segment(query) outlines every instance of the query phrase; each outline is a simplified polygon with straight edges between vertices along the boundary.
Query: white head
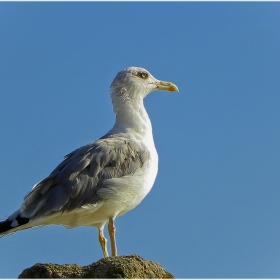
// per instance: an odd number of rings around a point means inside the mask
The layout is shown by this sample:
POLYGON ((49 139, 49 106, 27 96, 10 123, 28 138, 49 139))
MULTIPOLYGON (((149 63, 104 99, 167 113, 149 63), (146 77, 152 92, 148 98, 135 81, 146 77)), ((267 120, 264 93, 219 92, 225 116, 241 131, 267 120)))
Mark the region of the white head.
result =
POLYGON ((142 68, 138 67, 129 67, 119 72, 113 81, 111 85, 111 94, 112 102, 114 106, 114 110, 117 111, 119 106, 124 103, 135 103, 132 101, 136 101, 142 99, 146 96, 151 92, 157 90, 174 91, 178 91, 177 86, 172 83, 158 80, 151 75, 148 71, 142 68))

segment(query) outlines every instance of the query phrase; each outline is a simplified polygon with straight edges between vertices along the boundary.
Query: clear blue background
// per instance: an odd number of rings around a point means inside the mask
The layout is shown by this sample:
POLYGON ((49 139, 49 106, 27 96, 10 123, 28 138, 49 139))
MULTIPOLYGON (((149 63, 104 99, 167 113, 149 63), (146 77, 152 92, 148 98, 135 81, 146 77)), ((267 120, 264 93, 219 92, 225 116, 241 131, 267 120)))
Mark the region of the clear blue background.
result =
MULTIPOLYGON (((139 206, 116 221, 118 250, 121 255, 138 254, 144 258, 158 262, 167 270, 179 278, 280 277, 280 197, 279 152, 280 132, 279 125, 280 83, 280 3, 9 3, 1 2, 0 7, 0 176, 1 180, 0 199, 0 212, 3 220, 21 205, 23 197, 34 184, 49 174, 67 153, 105 134, 113 125, 114 119, 109 96, 109 86, 118 71, 130 66, 140 66, 149 70, 156 78, 173 82, 179 87, 180 93, 155 92, 146 98, 145 104, 153 124, 154 136, 160 159, 158 176, 153 189, 139 206)), ((80 228, 68 230, 58 226, 50 226, 33 231, 28 230, 0 239, 0 277, 17 277, 23 269, 38 263, 73 263, 87 265, 100 259, 102 255, 95 228, 80 228)))

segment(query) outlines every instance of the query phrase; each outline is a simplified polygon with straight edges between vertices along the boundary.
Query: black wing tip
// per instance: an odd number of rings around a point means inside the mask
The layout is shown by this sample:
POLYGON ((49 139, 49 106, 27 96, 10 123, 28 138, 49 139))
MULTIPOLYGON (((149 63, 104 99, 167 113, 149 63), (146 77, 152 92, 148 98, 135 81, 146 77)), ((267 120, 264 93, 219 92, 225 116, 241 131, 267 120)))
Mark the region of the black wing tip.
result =
POLYGON ((2 234, 10 230, 11 228, 12 230, 12 225, 11 227, 12 221, 6 220, 1 222, 0 223, 0 234, 2 234))
POLYGON ((6 235, 6 233, 8 234, 10 230, 16 229, 18 227, 28 223, 29 222, 29 218, 25 218, 18 215, 14 220, 10 220, 8 219, 4 221, 0 222, 0 237, 2 234, 2 236, 6 235))

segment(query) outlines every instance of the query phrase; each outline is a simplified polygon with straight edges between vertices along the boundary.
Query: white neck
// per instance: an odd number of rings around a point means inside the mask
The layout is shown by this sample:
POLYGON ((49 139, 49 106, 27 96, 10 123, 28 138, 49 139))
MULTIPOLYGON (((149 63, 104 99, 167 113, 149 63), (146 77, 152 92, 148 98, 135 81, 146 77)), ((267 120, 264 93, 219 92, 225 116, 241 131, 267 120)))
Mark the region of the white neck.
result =
POLYGON ((152 126, 150 120, 143 103, 143 98, 138 98, 131 100, 116 100, 114 103, 114 108, 116 115, 116 121, 114 126, 111 132, 126 133, 130 132, 139 134, 143 137, 148 138, 153 138, 152 131, 152 126))

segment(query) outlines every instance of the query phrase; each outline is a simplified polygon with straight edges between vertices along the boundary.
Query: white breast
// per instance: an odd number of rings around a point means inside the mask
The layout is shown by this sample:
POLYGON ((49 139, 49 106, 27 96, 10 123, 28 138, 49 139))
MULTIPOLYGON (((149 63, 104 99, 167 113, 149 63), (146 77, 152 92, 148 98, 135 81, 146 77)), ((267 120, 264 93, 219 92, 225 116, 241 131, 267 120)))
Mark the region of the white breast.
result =
POLYGON ((149 142, 151 144, 147 148, 150 154, 149 160, 145 163, 141 169, 137 170, 134 174, 126 176, 119 178, 110 179, 104 182, 104 188, 102 188, 98 191, 98 195, 108 200, 106 201, 102 207, 102 208, 106 209, 107 214, 111 216, 118 216, 122 215, 131 210, 139 204, 150 191, 155 181, 157 175, 158 169, 158 156, 157 152, 153 143, 149 142))

